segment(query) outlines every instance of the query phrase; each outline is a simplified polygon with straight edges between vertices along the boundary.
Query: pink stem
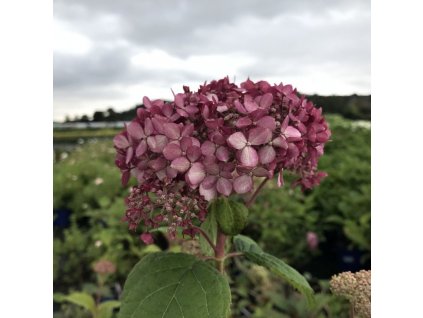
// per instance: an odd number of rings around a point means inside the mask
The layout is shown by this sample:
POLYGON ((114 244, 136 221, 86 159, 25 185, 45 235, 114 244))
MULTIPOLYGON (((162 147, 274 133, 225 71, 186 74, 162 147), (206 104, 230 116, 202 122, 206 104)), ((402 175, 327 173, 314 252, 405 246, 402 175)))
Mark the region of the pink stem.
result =
POLYGON ((241 252, 231 252, 233 253, 229 253, 225 256, 225 260, 226 259, 233 257, 241 256, 245 255, 241 252))
POLYGON ((199 231, 202 236, 204 237, 215 253, 216 253, 216 247, 213 243, 211 239, 205 231, 199 227, 195 226, 192 227, 199 231))
POLYGON ((226 236, 218 228, 216 243, 215 255, 216 261, 216 266, 220 273, 224 274, 224 268, 225 250, 225 246, 226 236))

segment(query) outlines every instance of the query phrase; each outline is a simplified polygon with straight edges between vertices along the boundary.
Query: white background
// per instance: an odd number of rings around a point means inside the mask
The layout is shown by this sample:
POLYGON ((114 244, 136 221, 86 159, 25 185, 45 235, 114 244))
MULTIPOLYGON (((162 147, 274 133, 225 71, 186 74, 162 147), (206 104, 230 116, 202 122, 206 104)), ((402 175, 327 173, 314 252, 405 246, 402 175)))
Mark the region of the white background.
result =
MULTIPOLYGON (((52 137, 53 101, 52 86, 52 2, 28 1, 3 1, 0 8, 0 37, 1 41, 0 66, 0 95, 2 116, 0 126, 1 145, 0 246, 0 299, 2 317, 52 317, 52 170, 53 158, 52 137)), ((372 297, 373 317, 420 317, 423 310, 421 305, 423 224, 422 219, 422 139, 422 40, 421 31, 423 27, 418 1, 376 1, 372 2, 372 247, 372 297)))

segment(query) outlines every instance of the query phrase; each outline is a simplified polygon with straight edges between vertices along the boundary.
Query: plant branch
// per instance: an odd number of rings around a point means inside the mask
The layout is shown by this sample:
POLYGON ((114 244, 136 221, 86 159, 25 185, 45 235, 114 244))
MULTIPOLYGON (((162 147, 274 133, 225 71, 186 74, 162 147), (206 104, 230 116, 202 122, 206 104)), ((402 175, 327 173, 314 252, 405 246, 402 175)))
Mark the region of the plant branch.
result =
POLYGON ((233 257, 241 256, 245 255, 241 252, 231 252, 233 253, 229 253, 225 256, 225 260, 226 259, 233 257))
POLYGON ((246 203, 246 207, 250 207, 254 202, 257 196, 260 191, 264 186, 269 179, 270 178, 265 178, 260 184, 248 201, 246 203))
POLYGON ((225 244, 226 238, 225 234, 220 231, 220 229, 219 228, 217 232, 216 245, 215 254, 216 262, 216 266, 220 273, 224 274, 224 270, 225 250, 225 244))
POLYGON ((216 253, 216 248, 215 244, 214 244, 209 236, 204 230, 199 227, 195 226, 192 227, 197 230, 198 230, 200 234, 204 237, 215 253, 216 253))

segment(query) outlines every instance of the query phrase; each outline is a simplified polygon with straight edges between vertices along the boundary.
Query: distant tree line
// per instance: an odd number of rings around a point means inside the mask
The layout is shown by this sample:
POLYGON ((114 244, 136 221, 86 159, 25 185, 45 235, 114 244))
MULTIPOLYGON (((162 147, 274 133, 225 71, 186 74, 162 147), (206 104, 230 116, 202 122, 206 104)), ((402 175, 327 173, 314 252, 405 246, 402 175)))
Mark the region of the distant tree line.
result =
MULTIPOLYGON (((339 114, 346 118, 358 120, 371 120, 371 95, 354 95, 356 94, 348 96, 331 96, 309 95, 306 97, 315 103, 319 107, 321 107, 325 113, 332 113, 339 114)), ((136 109, 143 106, 141 103, 133 108, 126 111, 116 112, 111 106, 105 111, 95 111, 93 115, 90 117, 86 115, 78 116, 71 120, 67 115, 65 122, 98 122, 131 121, 136 115, 136 109)))
POLYGON ((371 95, 354 95, 356 94, 348 96, 331 96, 309 95, 306 97, 310 100, 316 105, 322 108, 325 113, 332 113, 339 114, 346 118, 357 120, 371 120, 371 95))

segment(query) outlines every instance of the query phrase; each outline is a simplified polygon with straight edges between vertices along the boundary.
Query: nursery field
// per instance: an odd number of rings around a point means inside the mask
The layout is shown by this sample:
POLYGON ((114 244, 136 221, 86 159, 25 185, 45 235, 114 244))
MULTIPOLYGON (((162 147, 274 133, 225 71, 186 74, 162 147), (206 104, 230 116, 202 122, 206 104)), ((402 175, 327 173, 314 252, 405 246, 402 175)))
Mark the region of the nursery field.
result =
MULTIPOLYGON (((317 306, 309 309, 304 298, 281 280, 259 266, 245 262, 243 258, 235 258, 230 260, 227 270, 231 272, 232 304, 233 317, 279 318, 288 317, 308 318, 313 317, 349 317, 349 307, 347 301, 331 294, 328 282, 332 275, 346 271, 355 272, 362 269, 370 269, 370 197, 370 122, 348 120, 336 115, 328 115, 332 136, 319 163, 319 169, 327 172, 329 176, 318 187, 306 192, 289 187, 289 175, 283 188, 278 188, 275 182, 268 182, 250 211, 248 224, 242 233, 254 239, 266 251, 282 259, 306 276, 316 295, 317 306)), ((130 270, 145 255, 159 251, 182 251, 195 254, 197 247, 196 241, 168 240, 165 231, 156 233, 155 244, 146 246, 139 239, 140 231, 136 233, 130 232, 126 223, 121 220, 125 210, 124 199, 130 190, 121 186, 119 170, 114 165, 114 150, 111 138, 118 132, 113 129, 79 131, 71 130, 54 132, 54 235, 54 318, 89 317, 116 317, 123 285, 130 270)))

